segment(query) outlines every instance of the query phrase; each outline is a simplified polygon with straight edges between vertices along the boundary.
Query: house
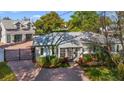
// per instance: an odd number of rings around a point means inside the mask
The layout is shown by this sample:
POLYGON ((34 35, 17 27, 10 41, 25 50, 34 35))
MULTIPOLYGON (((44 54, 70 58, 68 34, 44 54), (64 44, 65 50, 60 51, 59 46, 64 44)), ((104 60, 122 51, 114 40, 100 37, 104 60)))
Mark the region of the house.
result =
MULTIPOLYGON (((99 44, 104 46, 106 42, 106 39, 104 35, 97 34, 92 32, 53 32, 55 33, 45 34, 47 35, 38 36, 34 37, 33 41, 33 45, 35 49, 35 54, 36 58, 40 56, 55 55, 59 57, 68 57, 68 59, 72 60, 76 60, 74 59, 79 58, 80 54, 88 52, 94 53, 95 49, 95 46, 94 48, 93 43, 99 44)), ((108 39, 110 44, 111 44, 111 51, 113 52, 117 52, 121 50, 122 48, 120 43, 119 40, 118 40, 114 38, 110 38, 108 39)))
POLYGON ((100 33, 103 34, 107 34, 107 36, 115 36, 119 33, 117 24, 111 24, 111 25, 104 27, 106 28, 101 27, 100 29, 100 33))
POLYGON ((0 42, 5 43, 12 43, 25 41, 30 40, 32 39, 33 35, 35 32, 35 28, 33 24, 29 19, 18 20, 6 19, 8 18, 0 20, 0 42))

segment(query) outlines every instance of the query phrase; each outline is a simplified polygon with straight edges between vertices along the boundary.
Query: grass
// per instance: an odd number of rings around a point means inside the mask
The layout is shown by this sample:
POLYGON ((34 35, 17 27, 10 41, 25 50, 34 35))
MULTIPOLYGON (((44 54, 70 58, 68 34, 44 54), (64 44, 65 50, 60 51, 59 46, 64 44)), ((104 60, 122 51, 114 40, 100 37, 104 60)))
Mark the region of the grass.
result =
POLYGON ((16 76, 15 75, 12 71, 10 67, 4 62, 0 62, 0 81, 15 81, 16 80, 16 76))
POLYGON ((85 71, 86 76, 88 76, 91 80, 96 81, 109 81, 118 80, 117 76, 117 72, 116 69, 111 69, 104 66, 100 66, 98 67, 84 67, 86 68, 83 67, 84 72, 85 71))

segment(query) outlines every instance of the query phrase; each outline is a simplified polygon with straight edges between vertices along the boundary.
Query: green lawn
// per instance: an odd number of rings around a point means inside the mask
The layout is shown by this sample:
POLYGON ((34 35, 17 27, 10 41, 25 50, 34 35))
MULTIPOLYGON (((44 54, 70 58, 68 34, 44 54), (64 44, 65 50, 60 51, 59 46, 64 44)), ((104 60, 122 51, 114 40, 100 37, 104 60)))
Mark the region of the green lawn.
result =
POLYGON ((85 72, 85 75, 89 77, 91 80, 96 81, 109 81, 118 80, 117 75, 117 71, 114 69, 112 69, 102 66, 98 67, 82 67, 85 72))
POLYGON ((16 76, 15 75, 12 71, 10 67, 4 62, 0 62, 0 81, 15 81, 16 80, 16 76))

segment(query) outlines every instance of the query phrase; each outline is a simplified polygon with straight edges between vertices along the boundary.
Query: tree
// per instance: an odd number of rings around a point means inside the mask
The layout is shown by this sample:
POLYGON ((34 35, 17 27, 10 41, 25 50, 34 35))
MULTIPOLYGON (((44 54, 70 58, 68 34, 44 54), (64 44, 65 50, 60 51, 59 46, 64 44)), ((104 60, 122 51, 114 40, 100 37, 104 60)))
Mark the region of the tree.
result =
POLYGON ((64 24, 64 20, 55 12, 51 12, 43 16, 38 20, 35 22, 35 25, 37 29, 42 29, 44 33, 53 32, 54 30, 58 31, 57 30, 61 29, 63 24, 64 24))
POLYGON ((37 29, 42 29, 41 20, 37 20, 34 24, 37 29))
POLYGON ((68 23, 68 24, 70 31, 98 31, 100 26, 99 23, 99 14, 98 16, 97 12, 93 11, 78 11, 74 12, 74 14, 70 17, 72 18, 68 23))
POLYGON ((43 35, 44 33, 45 32, 41 29, 37 29, 35 32, 36 35, 43 35))
POLYGON ((109 36, 108 35, 108 31, 107 27, 110 27, 111 23, 112 25, 112 21, 107 15, 106 17, 107 12, 103 11, 104 12, 99 12, 100 20, 100 25, 102 28, 103 35, 105 36, 106 40, 106 46, 109 51, 111 45, 109 43, 109 39, 108 41, 109 36))
POLYGON ((117 29, 119 32, 118 36, 121 43, 123 52, 124 52, 124 44, 123 40, 124 26, 124 11, 118 11, 117 13, 116 11, 117 19, 117 29))
POLYGON ((8 17, 4 17, 3 20, 10 20, 12 19, 8 17))
POLYGON ((115 14, 117 15, 113 15, 114 22, 113 22, 116 32, 115 30, 116 38, 117 36, 120 41, 122 48, 123 53, 124 51, 124 44, 123 40, 124 28, 124 11, 116 11, 115 14))

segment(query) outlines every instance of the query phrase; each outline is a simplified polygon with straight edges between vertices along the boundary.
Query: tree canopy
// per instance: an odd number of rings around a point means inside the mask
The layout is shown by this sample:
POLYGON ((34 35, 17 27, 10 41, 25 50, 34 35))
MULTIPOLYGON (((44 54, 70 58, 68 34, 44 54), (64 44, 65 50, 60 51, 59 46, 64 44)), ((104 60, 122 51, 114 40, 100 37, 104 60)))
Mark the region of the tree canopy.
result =
POLYGON ((57 30, 61 28, 62 28, 63 24, 64 24, 64 20, 55 12, 51 12, 43 16, 41 16, 41 18, 35 22, 35 25, 38 30, 39 33, 39 28, 41 30, 42 28, 43 31, 40 31, 46 33, 51 32, 55 30, 57 30))
POLYGON ((36 32, 36 34, 40 34, 45 33, 56 31, 61 31, 64 27, 65 25, 65 23, 68 29, 68 31, 75 31, 73 32, 80 31, 91 31, 95 32, 99 31, 100 27, 103 27, 103 25, 107 25, 108 26, 112 23, 110 18, 106 16, 105 18, 103 15, 104 12, 99 12, 99 13, 95 11, 76 11, 71 17, 71 19, 69 21, 65 22, 64 21, 56 12, 51 12, 45 15, 40 17, 40 19, 35 22, 35 25, 37 29, 36 32))
POLYGON ((98 16, 97 12, 93 11, 78 11, 74 12, 74 13, 71 17, 71 19, 68 23, 68 24, 70 31, 94 31, 98 30, 100 26, 99 23, 99 14, 98 16))
MULTIPOLYGON (((108 12, 103 11, 98 13, 100 18, 100 25, 101 27, 110 26, 113 22, 110 17, 105 14, 108 14, 108 12)), ((111 13, 110 11, 109 14, 111 13)))

